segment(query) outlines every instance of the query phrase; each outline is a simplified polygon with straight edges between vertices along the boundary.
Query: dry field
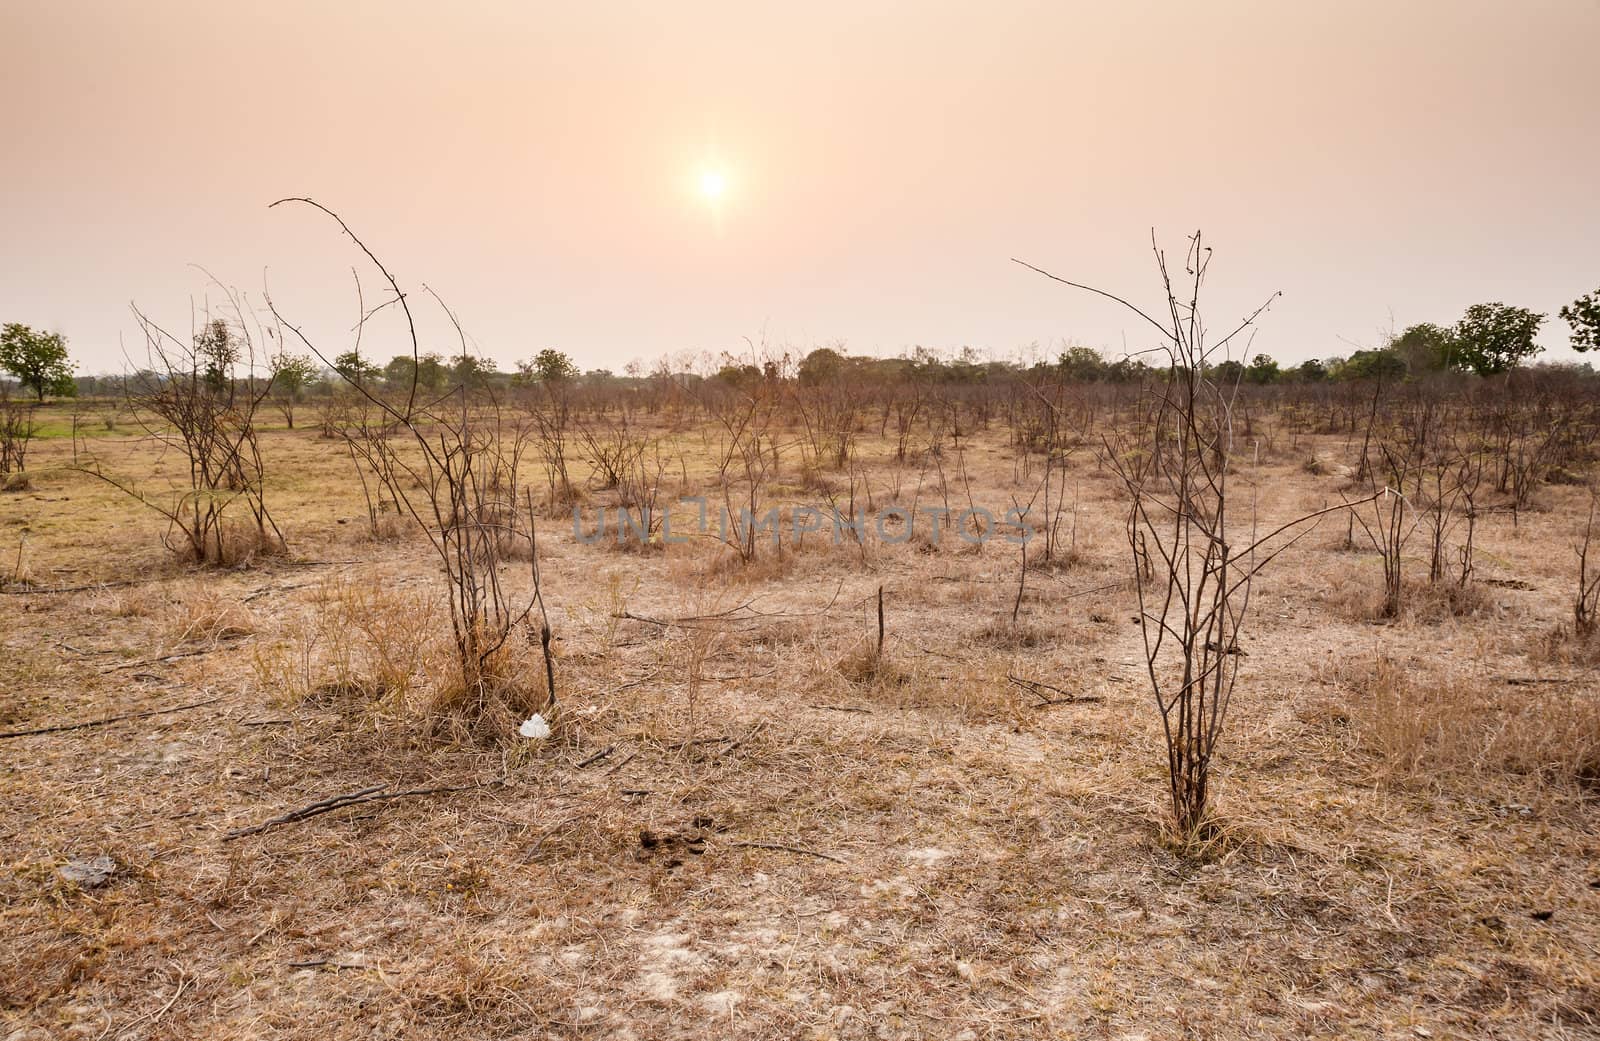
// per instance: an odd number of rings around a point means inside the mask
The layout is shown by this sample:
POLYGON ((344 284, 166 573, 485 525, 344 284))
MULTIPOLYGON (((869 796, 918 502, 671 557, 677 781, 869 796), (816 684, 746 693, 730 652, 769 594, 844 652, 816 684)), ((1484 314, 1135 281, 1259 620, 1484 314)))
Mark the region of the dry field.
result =
MULTIPOLYGON (((543 519, 540 550, 562 694, 549 740, 462 739, 430 726, 429 697, 450 632, 439 558, 401 524, 375 538, 344 446, 305 430, 264 434, 270 504, 291 552, 232 569, 188 569, 162 548, 160 518, 77 471, 65 438, 35 443, 30 490, 0 494, 0 731, 127 719, 0 740, 0 1038, 892 1038, 1579 1037, 1600 1035, 1600 723, 1592 649, 1550 638, 1571 616, 1573 549, 1589 500, 1581 486, 1548 484, 1521 515, 1488 511, 1477 521, 1477 582, 1459 604, 1418 592, 1398 618, 1379 621, 1380 563, 1332 517, 1274 563, 1256 585, 1215 792, 1219 829, 1198 849, 1168 839, 1164 748, 1144 669, 1120 484, 1085 452, 1068 462, 1072 554, 1019 585, 1015 545, 834 545, 819 535, 743 566, 708 540, 647 550, 578 543, 570 519, 543 519), (228 834, 330 797, 380 786, 405 797, 370 800, 238 837, 228 834), (66 865, 105 857, 110 876, 69 880, 66 865), (873 655, 881 585, 887 626, 883 658, 873 655)), ((1336 502, 1360 444, 1324 436, 1265 451, 1238 474, 1265 523, 1336 502)), ((999 428, 977 433, 943 461, 949 495, 999 509, 1028 494, 999 428)), ((857 452, 877 504, 942 498, 937 472, 893 464, 893 445, 863 432, 857 452)), ((849 479, 785 464, 769 483, 771 502, 816 503, 849 479)), ((693 430, 668 432, 675 494, 705 490, 693 430)), ((104 431, 95 443, 125 473, 174 464, 104 431)))

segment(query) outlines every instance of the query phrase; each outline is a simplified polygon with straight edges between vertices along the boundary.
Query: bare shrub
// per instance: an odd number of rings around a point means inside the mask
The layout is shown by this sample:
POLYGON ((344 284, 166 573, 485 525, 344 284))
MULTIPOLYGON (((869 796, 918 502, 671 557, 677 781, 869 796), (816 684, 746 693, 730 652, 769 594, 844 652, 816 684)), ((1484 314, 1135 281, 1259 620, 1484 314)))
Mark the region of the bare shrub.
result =
POLYGON ((201 564, 228 565, 244 562, 257 555, 284 552, 287 544, 266 508, 265 471, 255 421, 258 410, 272 389, 272 376, 256 377, 258 328, 242 300, 229 291, 227 315, 209 316, 187 340, 173 335, 138 310, 134 312, 145 339, 147 365, 127 382, 127 400, 144 439, 181 457, 185 477, 160 496, 130 477, 108 474, 86 448, 73 447, 81 471, 101 479, 168 519, 164 544, 182 559, 201 564), (233 522, 237 512, 245 515, 243 522, 233 522))
POLYGON ((1575 551, 1577 558, 1576 591, 1573 604, 1574 632, 1576 636, 1587 639, 1593 637, 1600 628, 1600 568, 1591 575, 1590 564, 1590 554, 1593 542, 1597 504, 1600 504, 1600 492, 1592 492, 1582 540, 1575 551))
MULTIPOLYGON (((435 684, 436 722, 453 736, 504 737, 512 724, 538 707, 551 708, 557 703, 551 632, 544 606, 532 493, 518 487, 520 461, 532 435, 530 426, 512 421, 491 390, 459 385, 439 395, 422 394, 417 375, 422 354, 413 311, 397 280, 339 216, 311 199, 279 200, 309 206, 332 219, 378 270, 391 296, 369 311, 362 302, 356 333, 357 352, 363 327, 377 310, 394 305, 403 317, 412 354, 410 389, 391 400, 339 369, 350 389, 365 405, 361 423, 344 429, 347 442, 396 507, 427 537, 446 574, 455 668, 452 682, 435 684), (526 546, 530 584, 522 597, 514 597, 501 571, 510 546, 526 546), (543 683, 531 682, 520 651, 527 645, 538 645, 544 658, 543 683)), ((314 355, 327 363, 328 356, 297 328, 285 322, 269 299, 274 315, 314 355)), ((457 332, 462 357, 472 357, 456 317, 439 303, 457 332)))
POLYGON ((546 503, 551 506, 566 506, 578 501, 578 492, 570 475, 568 458, 572 415, 571 392, 567 379, 540 381, 522 400, 522 406, 536 425, 538 450, 545 469, 547 489, 546 503))
POLYGON ((1219 341, 1209 341, 1199 305, 1210 254, 1198 232, 1190 238, 1185 265, 1187 283, 1181 291, 1174 283, 1163 250, 1152 244, 1166 299, 1166 321, 1159 321, 1118 296, 1029 267, 1052 279, 1118 301, 1158 331, 1168 366, 1165 379, 1146 388, 1142 434, 1106 443, 1109 456, 1131 499, 1126 532, 1133 555, 1148 678, 1160 712, 1165 740, 1173 824, 1185 842, 1202 837, 1209 826, 1211 766, 1224 729, 1239 662, 1239 639, 1247 611, 1252 579, 1267 562, 1306 532, 1267 552, 1263 545, 1292 528, 1343 506, 1300 517, 1257 539, 1253 510, 1248 528, 1229 524, 1236 382, 1216 381, 1211 371, 1234 340, 1251 328, 1277 293, 1219 341))
POLYGON ((27 450, 37 430, 34 404, 10 398, 7 392, 0 390, 0 487, 7 491, 25 491, 28 486, 25 470, 27 450))
POLYGON ((707 502, 707 508, 718 512, 716 528, 721 541, 735 552, 740 562, 747 565, 757 558, 762 528, 762 508, 766 485, 778 469, 779 455, 778 438, 779 400, 770 380, 762 379, 727 395, 708 398, 706 404, 716 424, 715 440, 709 447, 714 460, 721 503, 707 502))

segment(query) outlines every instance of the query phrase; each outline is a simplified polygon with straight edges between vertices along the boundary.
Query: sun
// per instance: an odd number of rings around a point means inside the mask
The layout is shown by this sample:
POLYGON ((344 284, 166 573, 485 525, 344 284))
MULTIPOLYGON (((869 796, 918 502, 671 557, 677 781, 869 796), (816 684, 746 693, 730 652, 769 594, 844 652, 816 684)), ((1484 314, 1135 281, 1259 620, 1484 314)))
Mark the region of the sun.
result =
POLYGON ((722 197, 727 187, 727 178, 721 170, 709 169, 702 172, 699 181, 699 189, 702 196, 709 201, 714 201, 722 197))

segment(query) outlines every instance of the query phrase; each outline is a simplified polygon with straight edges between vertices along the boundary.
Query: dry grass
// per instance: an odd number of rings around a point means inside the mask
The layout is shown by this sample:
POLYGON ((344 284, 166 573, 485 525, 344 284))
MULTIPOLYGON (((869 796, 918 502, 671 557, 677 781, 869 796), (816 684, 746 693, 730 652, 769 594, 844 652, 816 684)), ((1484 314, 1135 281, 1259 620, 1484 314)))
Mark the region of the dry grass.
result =
MULTIPOLYGON (((364 539, 365 510, 336 445, 306 433, 267 436, 275 506, 293 553, 232 572, 175 569, 153 523, 59 469, 61 445, 40 444, 34 493, 0 499, 0 531, 27 529, 30 573, 56 586, 132 580, 133 586, 5 596, 8 626, 0 629, 0 727, 20 729, 222 700, 171 714, 5 741, 0 886, 0 1033, 17 1037, 616 1038, 1580 1037, 1600 1031, 1593 673, 1577 658, 1526 653, 1570 615, 1563 564, 1578 492, 1552 489, 1549 514, 1484 517, 1477 532, 1484 576, 1507 580, 1489 608, 1375 625, 1337 601, 1373 586, 1376 564, 1309 538, 1259 583, 1217 789, 1219 829, 1199 848, 1173 849, 1164 837, 1161 740, 1144 677, 1114 485, 1083 475, 1079 564, 1029 575, 1016 628, 1014 548, 922 553, 913 545, 811 546, 742 565, 707 541, 628 555, 573 540, 569 514, 540 528, 563 698, 553 737, 537 743, 511 736, 520 714, 544 696, 537 648, 510 647, 495 673, 517 686, 501 708, 449 720, 448 620, 437 561, 417 538, 364 539), (226 831, 376 783, 395 791, 481 784, 470 790, 360 804, 227 842, 226 831), (83 889, 57 875, 65 861, 104 854, 119 866, 103 888, 83 889), (1044 682, 1084 700, 1049 704, 1010 678, 1044 682), (875 592, 885 587, 887 639, 876 654, 875 592)), ((1252 470, 1264 522, 1329 495, 1352 450, 1330 438, 1277 453, 1252 470), (1327 476, 1302 469, 1306 452, 1329 462, 1327 476)), ((998 432, 963 442, 979 502, 1020 494, 998 432)), ((862 465, 885 487, 893 446, 864 436, 862 465)), ((683 469, 702 483, 706 464, 692 454, 683 469)), ((692 452, 698 435, 658 432, 692 452)))
POLYGON ((255 634, 258 624, 248 605, 227 595, 199 588, 180 590, 171 621, 172 641, 175 645, 214 646, 222 642, 242 639, 255 634))
POLYGON ((1423 671, 1384 659, 1350 680, 1353 695, 1348 708, 1362 745, 1373 752, 1385 779, 1430 783, 1473 781, 1504 774, 1533 776, 1557 785, 1600 786, 1600 699, 1589 685, 1536 677, 1497 679, 1439 669, 1423 671))

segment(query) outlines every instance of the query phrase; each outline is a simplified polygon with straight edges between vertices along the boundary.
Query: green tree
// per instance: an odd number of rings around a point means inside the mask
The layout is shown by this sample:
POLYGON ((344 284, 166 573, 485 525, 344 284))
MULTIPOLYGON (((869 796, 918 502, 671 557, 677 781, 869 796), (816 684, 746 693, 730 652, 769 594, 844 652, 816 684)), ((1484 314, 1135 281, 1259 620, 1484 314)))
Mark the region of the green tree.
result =
POLYGON ((798 377, 802 383, 812 384, 829 381, 844 369, 845 357, 832 348, 822 347, 812 351, 801 361, 798 371, 798 377))
POLYGON ((1600 288, 1594 292, 1584 295, 1559 310, 1558 314, 1572 329, 1570 342, 1573 349, 1581 353, 1600 348, 1600 288))
POLYGON ((383 377, 385 382, 392 387, 410 387, 413 377, 418 371, 418 362, 410 355, 396 355, 383 367, 383 377))
POLYGON ((1312 358, 1304 362, 1293 371, 1296 377, 1303 382, 1321 382, 1327 380, 1329 376, 1329 369, 1320 359, 1312 358))
POLYGON ((361 357, 357 351, 352 350, 341 354, 334 358, 333 365, 335 371, 344 379, 359 386, 364 385, 367 380, 379 375, 382 371, 374 364, 361 357))
POLYGON ((1335 378, 1342 380, 1401 380, 1408 374, 1405 361, 1392 351, 1381 350, 1358 350, 1334 370, 1335 378))
POLYGON ((320 371, 315 361, 307 355, 295 355, 285 351, 274 357, 271 364, 274 401, 283 416, 289 429, 294 429, 294 412, 306 389, 315 384, 320 377, 320 371))
POLYGON ((74 395, 73 364, 69 359, 65 337, 58 333, 41 333, 19 323, 7 323, 0 331, 0 368, 15 376, 23 388, 31 388, 41 402, 47 394, 69 396, 74 395))
POLYGON ((470 387, 485 387, 494 373, 493 367, 485 364, 481 359, 469 353, 464 353, 451 358, 449 372, 450 378, 460 385, 470 387))
POLYGON ((1057 368, 1064 380, 1083 382, 1099 381, 1105 378, 1107 367, 1105 361, 1098 351, 1086 346, 1073 346, 1062 352, 1057 362, 1057 368))
POLYGON ((1533 340, 1545 316, 1517 307, 1496 302, 1471 305, 1453 330, 1459 363, 1481 376, 1495 375, 1511 370, 1523 361, 1538 354, 1543 349, 1533 340))
POLYGON ((239 357, 238 341, 224 319, 208 320, 200 331, 194 335, 194 358, 202 369, 202 379, 207 386, 214 390, 226 389, 232 377, 233 368, 239 357))
POLYGON ((1262 353, 1254 356, 1245 372, 1245 379, 1253 384, 1264 385, 1275 382, 1281 374, 1278 363, 1269 355, 1262 353))
POLYGON ((1245 370, 1243 364, 1236 360, 1228 359, 1216 364, 1211 369, 1211 379, 1220 386, 1235 386, 1242 380, 1245 370))
POLYGON ((720 382, 736 388, 746 388, 760 383, 763 378, 762 370, 754 364, 740 364, 730 357, 725 357, 726 363, 719 368, 715 378, 720 382))
POLYGON ((570 357, 563 352, 552 348, 542 349, 531 361, 518 363, 518 376, 521 382, 540 383, 559 383, 571 381, 579 376, 579 370, 570 357))
POLYGON ((1389 349, 1405 362, 1408 372, 1413 375, 1445 370, 1457 362, 1457 353, 1455 340, 1451 331, 1432 323, 1419 323, 1409 327, 1391 339, 1389 349))

